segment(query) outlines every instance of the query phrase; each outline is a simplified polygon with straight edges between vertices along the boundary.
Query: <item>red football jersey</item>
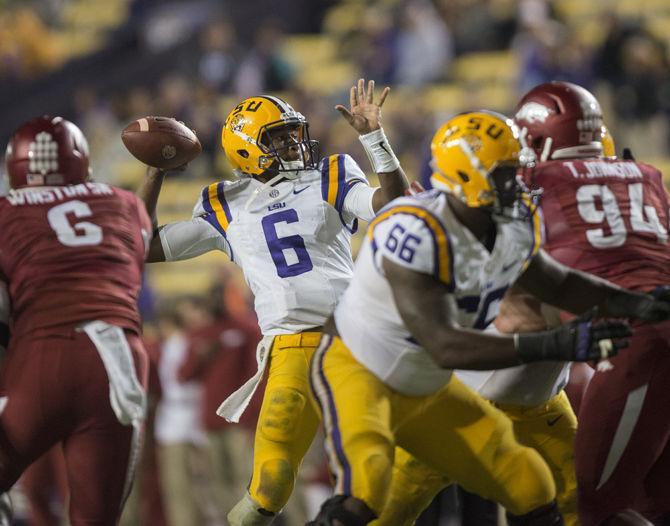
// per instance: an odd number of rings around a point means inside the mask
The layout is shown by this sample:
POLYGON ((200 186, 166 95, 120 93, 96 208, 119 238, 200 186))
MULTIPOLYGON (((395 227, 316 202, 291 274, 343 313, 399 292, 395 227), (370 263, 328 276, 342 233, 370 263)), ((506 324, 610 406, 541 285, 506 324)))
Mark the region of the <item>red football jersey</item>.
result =
POLYGON ((101 320, 140 332, 140 321, 137 302, 148 237, 151 232, 151 224, 143 203, 132 193, 100 183, 89 182, 71 186, 28 188, 12 192, 0 200, 0 270, 8 284, 12 307, 12 333, 17 335, 40 328, 68 325, 87 320, 101 320))
POLYGON ((567 266, 594 274, 626 288, 648 291, 658 285, 670 283, 670 263, 668 198, 659 170, 649 165, 626 160, 608 159, 584 159, 580 160, 549 161, 539 164, 529 176, 531 186, 544 188, 541 203, 545 219, 546 237, 545 249, 556 259, 567 266))

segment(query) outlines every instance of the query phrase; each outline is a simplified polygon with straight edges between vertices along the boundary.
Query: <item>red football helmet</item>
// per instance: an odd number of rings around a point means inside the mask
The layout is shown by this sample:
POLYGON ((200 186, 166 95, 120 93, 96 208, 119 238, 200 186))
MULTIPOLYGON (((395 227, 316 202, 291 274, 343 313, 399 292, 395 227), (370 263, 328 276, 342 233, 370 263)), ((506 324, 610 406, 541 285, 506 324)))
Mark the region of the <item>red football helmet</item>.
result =
POLYGON ((19 188, 29 186, 60 186, 85 182, 89 176, 89 151, 88 144, 81 130, 73 123, 60 117, 43 116, 25 123, 16 130, 8 143, 5 158, 6 168, 11 188, 19 188))
POLYGON ((539 160, 596 157, 602 156, 601 129, 603 122, 600 105, 592 93, 578 85, 567 82, 554 81, 537 86, 529 91, 518 103, 514 119, 525 138, 526 143, 534 150, 539 160))

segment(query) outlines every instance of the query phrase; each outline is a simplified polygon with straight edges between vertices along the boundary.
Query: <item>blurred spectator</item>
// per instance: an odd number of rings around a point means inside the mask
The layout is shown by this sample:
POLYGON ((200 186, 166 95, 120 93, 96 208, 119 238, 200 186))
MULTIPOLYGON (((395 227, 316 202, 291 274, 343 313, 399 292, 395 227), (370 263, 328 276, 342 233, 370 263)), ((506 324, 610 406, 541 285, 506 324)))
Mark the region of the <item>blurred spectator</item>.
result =
POLYGON ((138 465, 132 490, 126 502, 119 526, 168 526, 161 492, 160 475, 158 470, 157 447, 155 435, 155 421, 157 405, 161 395, 161 389, 158 371, 158 363, 160 359, 161 343, 157 325, 145 323, 144 328, 143 341, 149 357, 149 373, 147 407, 147 417, 145 422, 143 447, 138 465))
POLYGON ((175 118, 180 121, 191 122, 193 114, 193 92, 192 87, 187 79, 182 74, 175 72, 161 79, 158 87, 159 91, 159 97, 156 103, 157 114, 175 118))
POLYGON ((531 1, 522 3, 520 7, 523 29, 515 38, 514 47, 521 60, 518 91, 522 94, 536 85, 553 80, 564 80, 590 88, 593 79, 590 53, 579 42, 572 29, 557 20, 550 18, 548 10, 542 8, 542 2, 531 1))
POLYGON ((612 84, 614 91, 614 109, 621 118, 628 121, 637 120, 646 120, 662 112, 670 111, 670 101, 666 99, 670 86, 670 70, 664 45, 645 32, 627 37, 622 43, 620 51, 621 69, 617 78, 612 84))
POLYGON ((9 80, 20 80, 36 76, 49 70, 62 62, 60 46, 51 29, 47 27, 34 10, 27 6, 14 9, 1 10, 0 15, 0 77, 9 80))
POLYGON ((246 312, 234 316, 227 312, 224 306, 224 289, 217 286, 210 291, 208 305, 213 317, 210 323, 189 334, 188 356, 179 369, 178 379, 185 383, 196 381, 203 384, 203 398, 200 410, 203 425, 208 438, 207 451, 214 478, 212 488, 222 516, 230 511, 242 494, 251 476, 253 449, 248 446, 253 440, 253 433, 260 408, 261 396, 255 396, 254 401, 244 414, 239 424, 229 424, 215 412, 222 401, 238 388, 241 382, 256 372, 256 348, 261 336, 254 313, 247 307, 246 312))
POLYGON ((625 41, 634 36, 642 33, 642 29, 639 24, 629 20, 623 20, 616 13, 610 12, 603 12, 602 17, 606 35, 602 43, 595 53, 594 68, 596 76, 600 79, 612 84, 616 84, 623 68, 622 62, 622 48, 625 41))
POLYGON ((379 6, 370 6, 364 13, 361 27, 362 31, 358 45, 352 50, 355 54, 355 60, 359 62, 363 77, 376 80, 379 84, 390 84, 393 80, 396 69, 396 59, 397 31, 393 23, 393 17, 388 9, 384 9, 379 6))
POLYGON ((202 300, 195 298, 183 298, 176 302, 176 309, 163 311, 159 317, 159 326, 163 336, 158 372, 163 394, 157 408, 155 424, 155 436, 157 445, 162 494, 169 526, 183 526, 221 524, 223 519, 215 517, 216 506, 211 497, 211 474, 206 453, 207 438, 201 421, 200 410, 203 398, 203 388, 200 382, 192 381, 181 383, 178 378, 178 372, 187 357, 189 331, 197 331, 211 323, 212 319, 202 300))
POLYGON ((199 39, 199 53, 200 57, 197 63, 197 71, 200 82, 208 89, 217 92, 229 92, 231 87, 239 58, 239 50, 234 26, 228 20, 217 20, 206 27, 199 39))
POLYGON ((397 37, 397 64, 394 81, 400 84, 420 85, 433 81, 445 76, 448 66, 453 54, 451 36, 447 27, 431 3, 427 0, 409 0, 401 11, 400 15, 401 27, 397 37))
POLYGON ((453 33, 454 47, 454 53, 459 54, 481 51, 507 49, 517 29, 516 11, 518 3, 514 0, 437 0, 436 4, 443 18, 453 33))
POLYGON ((631 147, 638 156, 657 158, 660 152, 667 151, 670 143, 670 134, 668 118, 670 114, 670 65, 667 46, 638 23, 624 20, 615 15, 611 15, 606 18, 607 26, 607 36, 597 52, 596 73, 607 84, 618 139, 626 146, 631 147))
POLYGON ((214 172, 217 156, 222 155, 221 140, 222 116, 220 115, 218 94, 204 87, 196 87, 194 95, 195 101, 192 118, 187 124, 196 132, 203 148, 203 154, 193 163, 193 167, 196 171, 196 175, 203 176, 211 180, 218 177, 214 172), (198 166, 199 162, 204 164, 198 166))
POLYGON ((276 21, 268 21, 261 24, 254 38, 254 45, 245 55, 239 67, 235 81, 235 91, 239 98, 245 98, 260 93, 271 91, 282 91, 289 88, 293 80, 293 71, 282 55, 282 45, 284 36, 276 21))
POLYGON ((90 86, 81 86, 73 94, 75 120, 89 139, 90 155, 90 161, 93 177, 96 181, 122 185, 123 181, 121 181, 115 167, 129 156, 120 140, 110 140, 110 137, 120 137, 121 130, 125 125, 119 119, 118 108, 112 105, 108 99, 100 96, 96 89, 90 86))

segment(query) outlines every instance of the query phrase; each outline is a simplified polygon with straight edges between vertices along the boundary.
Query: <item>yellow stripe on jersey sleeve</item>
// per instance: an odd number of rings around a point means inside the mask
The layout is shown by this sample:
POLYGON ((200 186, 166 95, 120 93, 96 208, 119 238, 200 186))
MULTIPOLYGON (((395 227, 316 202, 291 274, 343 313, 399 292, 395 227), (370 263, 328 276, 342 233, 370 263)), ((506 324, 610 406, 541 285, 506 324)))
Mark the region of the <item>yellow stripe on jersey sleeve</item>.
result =
POLYGON ((446 231, 440 222, 433 214, 422 208, 410 205, 398 205, 382 213, 371 222, 368 229, 368 236, 371 241, 374 237, 374 231, 377 225, 393 216, 397 214, 404 214, 414 216, 422 220, 424 224, 432 234, 437 254, 436 258, 437 268, 437 275, 441 281, 448 285, 452 285, 453 275, 452 267, 453 263, 449 239, 446 231))
POLYGON ((331 206, 336 207, 336 204, 339 186, 339 175, 338 155, 331 155, 328 159, 328 188, 327 201, 331 206))
POLYGON ((224 203, 219 196, 218 187, 220 183, 214 183, 208 186, 208 191, 209 203, 219 223, 224 230, 227 230, 230 221, 224 209, 224 203))

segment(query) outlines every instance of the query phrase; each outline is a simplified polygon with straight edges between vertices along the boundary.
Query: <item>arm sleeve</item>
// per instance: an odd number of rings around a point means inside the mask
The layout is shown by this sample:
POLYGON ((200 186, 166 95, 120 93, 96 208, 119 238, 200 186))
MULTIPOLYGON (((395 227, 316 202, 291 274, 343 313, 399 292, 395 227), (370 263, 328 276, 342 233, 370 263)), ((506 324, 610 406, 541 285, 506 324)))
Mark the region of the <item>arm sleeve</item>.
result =
POLYGON ((178 261, 193 258, 207 252, 214 250, 222 251, 232 258, 232 251, 226 238, 215 228, 202 217, 196 217, 190 220, 166 224, 159 233, 166 261, 178 261))
POLYGON ((171 223, 164 225, 159 233, 166 261, 177 261, 193 258, 210 251, 217 250, 224 252, 233 260, 233 250, 227 238, 228 217, 227 206, 223 197, 222 183, 215 183, 203 189, 194 207, 191 220, 171 223))
POLYGON ((344 219, 353 221, 356 217, 366 221, 370 221, 374 218, 375 214, 372 203, 373 197, 378 188, 373 188, 366 184, 354 184, 349 190, 344 201, 343 212, 344 219))
POLYGON ((372 197, 378 188, 371 188, 363 171, 352 157, 348 155, 344 155, 345 183, 347 186, 343 200, 342 207, 342 211, 345 221, 352 221, 357 218, 367 221, 372 220, 375 215, 372 203, 372 197))
POLYGON ((322 198, 337 210, 344 225, 352 232, 357 228, 356 219, 370 220, 375 216, 372 207, 372 195, 376 189, 370 188, 366 176, 350 155, 331 155, 321 162, 322 186, 322 198))

